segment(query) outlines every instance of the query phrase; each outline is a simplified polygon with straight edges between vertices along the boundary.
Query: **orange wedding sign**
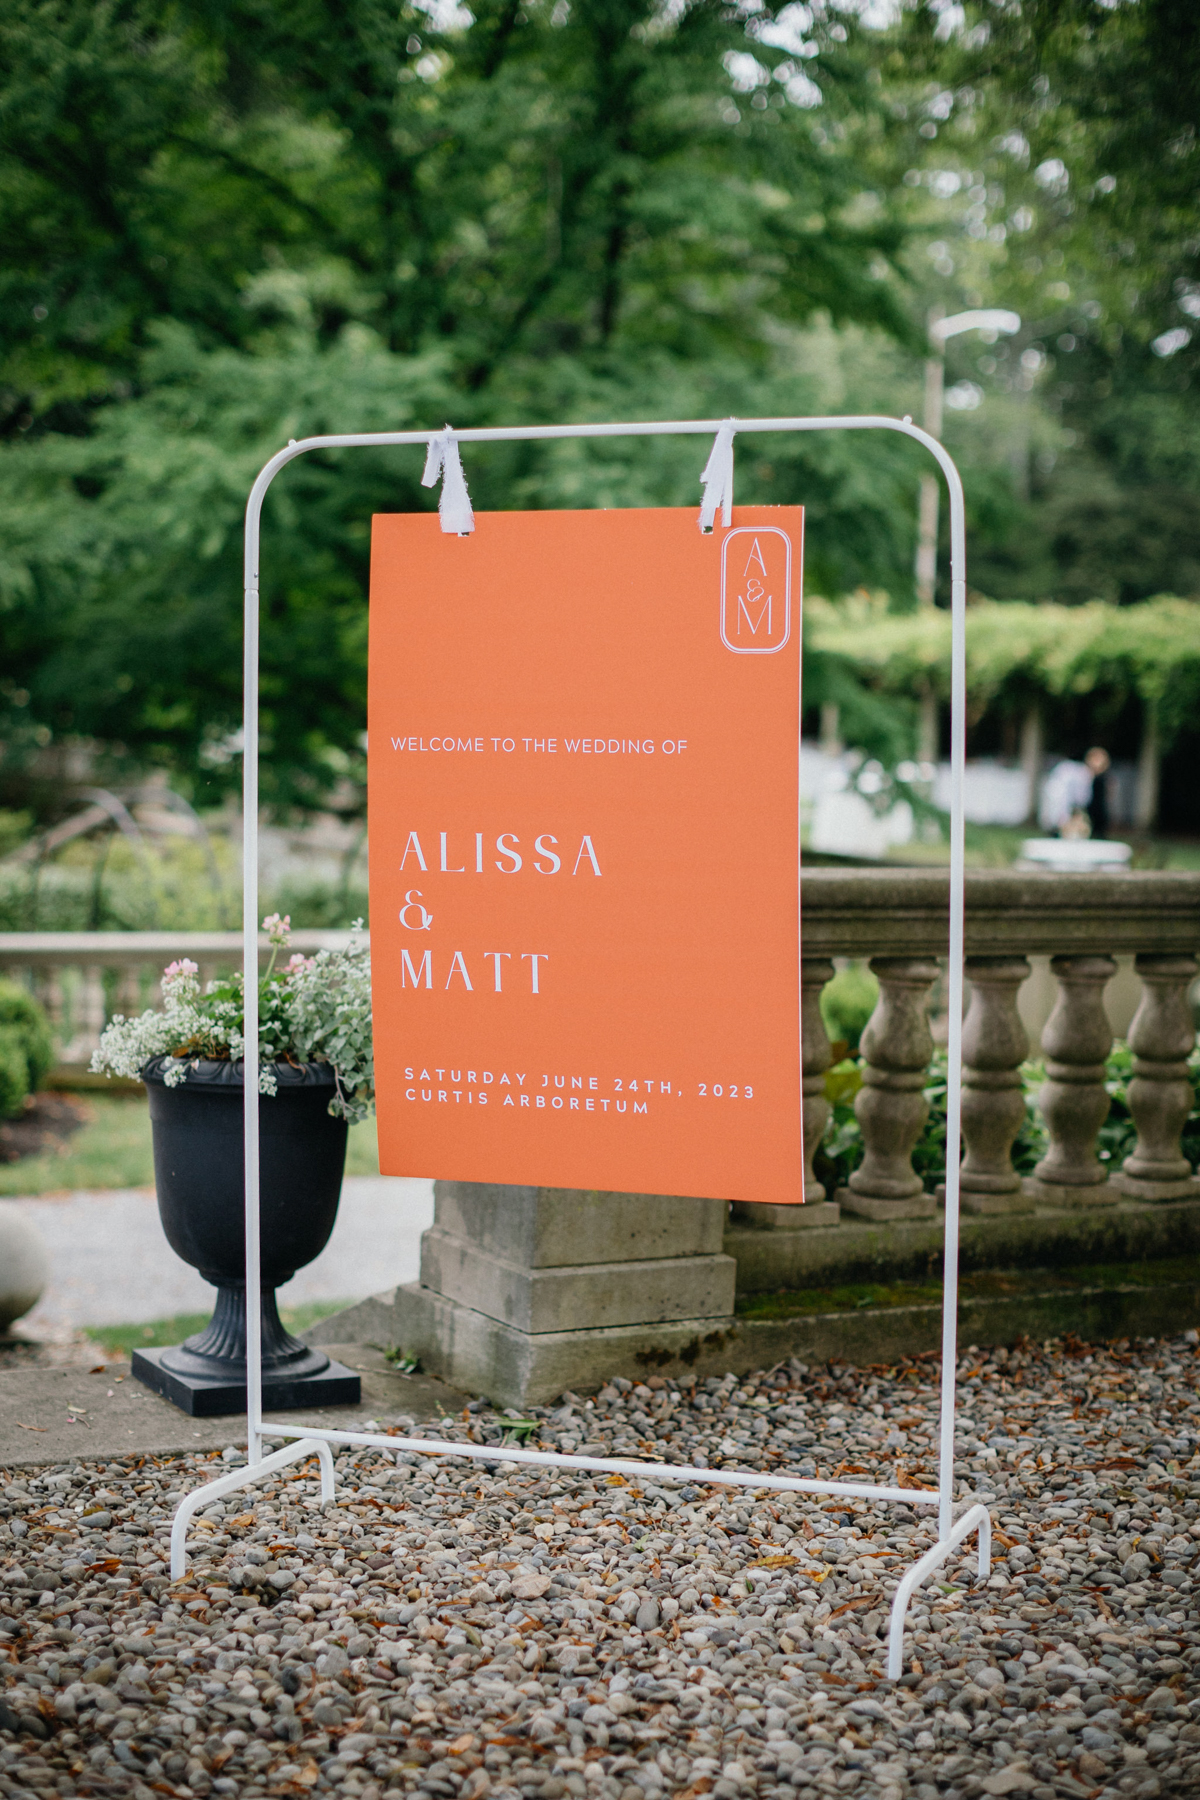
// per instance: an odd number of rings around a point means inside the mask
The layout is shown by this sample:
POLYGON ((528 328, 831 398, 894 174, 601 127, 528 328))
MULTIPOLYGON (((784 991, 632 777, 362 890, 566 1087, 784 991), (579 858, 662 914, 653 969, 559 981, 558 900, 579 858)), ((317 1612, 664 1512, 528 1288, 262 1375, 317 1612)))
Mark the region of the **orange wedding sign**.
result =
POLYGON ((700 533, 694 508, 478 514, 473 537, 445 536, 435 514, 378 515, 373 522, 369 675, 369 803, 374 1026, 381 1168, 387 1174, 794 1203, 802 1201, 799 1008, 798 781, 802 508, 734 509, 732 527, 700 533))

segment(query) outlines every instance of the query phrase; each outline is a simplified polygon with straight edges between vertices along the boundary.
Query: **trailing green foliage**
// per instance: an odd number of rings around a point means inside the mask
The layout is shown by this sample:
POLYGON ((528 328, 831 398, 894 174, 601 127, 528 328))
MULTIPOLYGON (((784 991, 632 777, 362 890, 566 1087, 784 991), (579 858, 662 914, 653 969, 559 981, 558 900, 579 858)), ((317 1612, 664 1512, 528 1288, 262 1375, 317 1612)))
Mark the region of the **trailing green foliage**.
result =
MULTIPOLYGON (((968 697, 976 716, 995 701, 1015 711, 1034 701, 1104 691, 1120 697, 1135 697, 1155 711, 1161 742, 1168 745, 1181 729, 1193 729, 1200 709, 1200 604, 1168 596, 1121 608, 1095 602, 1081 606, 982 601, 971 608, 967 636, 968 697)), ((809 632, 814 645, 849 662, 858 674, 882 692, 908 693, 924 682, 943 697, 949 694, 950 617, 938 608, 904 616, 887 615, 865 597, 855 597, 837 606, 809 606, 809 632)))

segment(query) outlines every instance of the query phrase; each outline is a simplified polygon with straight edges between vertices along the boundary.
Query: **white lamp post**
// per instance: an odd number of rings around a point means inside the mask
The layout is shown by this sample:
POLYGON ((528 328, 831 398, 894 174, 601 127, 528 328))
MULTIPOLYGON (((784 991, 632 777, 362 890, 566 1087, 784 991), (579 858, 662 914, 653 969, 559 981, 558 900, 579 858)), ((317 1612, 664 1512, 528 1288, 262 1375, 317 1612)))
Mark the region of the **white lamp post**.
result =
MULTIPOLYGON (((1017 332, 1022 324, 1018 314, 1004 309, 973 309, 944 318, 936 313, 930 315, 928 326, 930 354, 925 363, 924 428, 934 438, 941 440, 943 410, 945 343, 949 338, 971 330, 978 330, 986 342, 1017 332)), ((933 604, 936 580, 939 486, 937 476, 930 473, 921 476, 916 574, 917 598, 923 604, 933 604)))

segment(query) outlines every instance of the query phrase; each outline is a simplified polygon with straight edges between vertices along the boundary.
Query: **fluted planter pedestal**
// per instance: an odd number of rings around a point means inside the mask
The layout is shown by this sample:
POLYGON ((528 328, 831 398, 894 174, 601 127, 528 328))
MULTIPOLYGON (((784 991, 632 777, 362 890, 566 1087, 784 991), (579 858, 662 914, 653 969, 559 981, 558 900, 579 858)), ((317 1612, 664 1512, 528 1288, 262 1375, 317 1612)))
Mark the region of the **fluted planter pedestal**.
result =
MULTIPOLYGON (((163 1076, 172 1059, 158 1057, 144 1068, 153 1133, 156 1188, 161 1222, 172 1249, 218 1289, 216 1309, 207 1327, 178 1346, 135 1351, 131 1363, 135 1377, 194 1417, 246 1411, 243 1099, 242 1064, 200 1060, 181 1085, 167 1088, 163 1076)), ((329 1064, 275 1065, 279 1092, 259 1100, 263 1406, 267 1411, 358 1403, 360 1377, 288 1333, 279 1318, 274 1290, 324 1249, 336 1220, 346 1153, 347 1123, 328 1114, 334 1075, 329 1064)))

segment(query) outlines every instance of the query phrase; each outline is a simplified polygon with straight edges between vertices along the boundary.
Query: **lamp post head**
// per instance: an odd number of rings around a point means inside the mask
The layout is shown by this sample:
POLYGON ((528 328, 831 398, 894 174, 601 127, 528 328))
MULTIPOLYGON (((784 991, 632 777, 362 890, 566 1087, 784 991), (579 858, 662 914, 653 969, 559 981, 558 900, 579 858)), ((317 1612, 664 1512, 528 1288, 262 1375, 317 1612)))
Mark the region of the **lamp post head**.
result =
POLYGON ((989 308, 969 310, 930 322, 929 333, 932 344, 939 350, 948 338, 970 330, 979 330, 988 342, 1000 335, 1011 335, 1019 331, 1021 324, 1020 315, 1005 309, 989 308))

